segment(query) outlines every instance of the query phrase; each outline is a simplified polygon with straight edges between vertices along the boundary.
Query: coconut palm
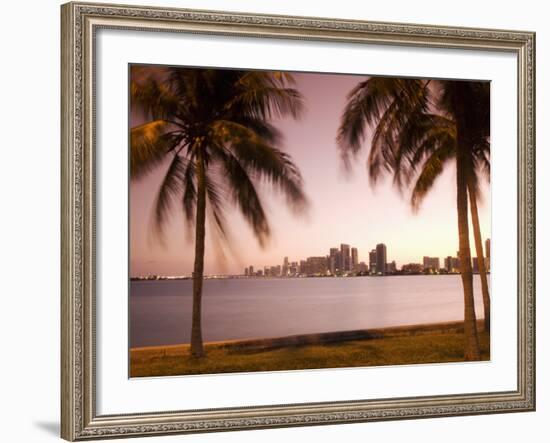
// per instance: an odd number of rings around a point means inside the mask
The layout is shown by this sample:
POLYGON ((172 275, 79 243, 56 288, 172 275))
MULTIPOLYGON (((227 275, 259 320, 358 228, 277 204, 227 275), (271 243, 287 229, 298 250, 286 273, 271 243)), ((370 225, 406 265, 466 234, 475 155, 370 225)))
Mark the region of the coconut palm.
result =
MULTIPOLYGON (((363 145, 368 127, 372 127, 371 147, 368 158, 368 173, 373 185, 383 173, 392 173, 395 184, 402 190, 414 181, 411 199, 412 207, 417 210, 423 198, 429 191, 447 163, 452 159, 456 160, 457 178, 457 206, 461 271, 464 294, 465 318, 465 358, 469 360, 479 359, 479 347, 473 298, 473 284, 468 229, 468 216, 467 209, 469 188, 473 198, 477 196, 477 173, 488 165, 488 125, 484 133, 482 122, 463 116, 474 105, 472 101, 480 91, 466 90, 462 87, 468 83, 418 80, 412 79, 393 79, 373 77, 361 82, 349 93, 338 134, 338 144, 345 162, 349 165, 350 157, 357 153, 363 145)), ((485 111, 485 103, 476 103, 477 118, 485 111)))
MULTIPOLYGON (((408 130, 403 132, 398 144, 411 146, 415 152, 422 153, 427 158, 423 159, 419 156, 410 159, 405 165, 401 162, 397 169, 402 172, 408 171, 404 178, 398 180, 408 182, 417 170, 421 171, 418 176, 412 192, 411 202, 414 209, 418 210, 421 202, 426 194, 433 188, 435 180, 439 177, 445 165, 456 156, 457 148, 456 124, 452 118, 447 118, 441 115, 426 114, 422 117, 418 117, 413 121, 409 120, 406 126, 410 126, 408 130), (434 156, 427 156, 436 148, 440 148, 434 156)), ((490 300, 478 212, 477 203, 481 196, 479 190, 479 182, 480 178, 490 179, 490 170, 489 121, 490 117, 489 100, 489 84, 484 82, 470 84, 467 93, 472 96, 472 108, 469 113, 476 116, 471 123, 472 140, 468 152, 467 186, 476 252, 481 285, 484 310, 484 327, 485 331, 490 331, 490 300)))
POLYGON ((188 69, 168 68, 155 70, 156 74, 132 83, 132 105, 146 116, 148 122, 131 129, 131 179, 139 179, 169 159, 169 165, 158 193, 154 211, 155 226, 160 234, 174 205, 182 209, 188 226, 194 227, 195 245, 195 258, 193 272, 193 298, 191 340, 191 354, 196 357, 204 356, 201 321, 201 308, 207 212, 213 228, 212 233, 227 241, 224 208, 229 205, 236 206, 250 226, 262 247, 270 234, 270 228, 257 185, 268 185, 280 192, 294 211, 299 212, 305 209, 307 201, 303 191, 301 175, 289 156, 279 148, 283 136, 269 121, 289 115, 296 119, 303 108, 301 93, 291 87, 293 80, 290 75, 278 72, 255 72, 232 70, 188 69))

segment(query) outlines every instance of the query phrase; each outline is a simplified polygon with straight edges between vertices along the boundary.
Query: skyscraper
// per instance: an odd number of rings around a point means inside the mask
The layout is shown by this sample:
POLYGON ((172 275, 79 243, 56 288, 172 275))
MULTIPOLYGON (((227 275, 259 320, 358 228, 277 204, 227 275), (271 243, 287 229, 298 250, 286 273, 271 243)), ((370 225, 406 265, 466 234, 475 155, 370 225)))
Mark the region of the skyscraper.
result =
POLYGON ((339 272, 341 268, 340 259, 341 254, 338 248, 330 248, 329 257, 329 269, 332 275, 335 275, 338 270, 339 272))
POLYGON ((342 271, 346 272, 351 270, 350 246, 346 244, 342 244, 340 245, 341 255, 341 261, 342 271))
POLYGON ((377 267, 376 269, 377 263, 377 253, 376 249, 374 249, 369 252, 369 269, 371 274, 375 274, 377 271, 377 267))
POLYGON ((351 251, 351 270, 353 271, 357 271, 358 269, 358 249, 356 248, 352 248, 351 251))
POLYGON ((379 274, 385 274, 386 272, 387 253, 387 249, 385 244, 381 243, 376 246, 376 272, 379 274))
POLYGON ((424 270, 432 271, 434 272, 439 270, 440 268, 440 264, 439 257, 432 257, 424 256, 423 259, 423 266, 424 270))
POLYGON ((453 257, 451 256, 447 256, 444 260, 444 264, 445 270, 449 273, 453 272, 453 257))
POLYGON ((289 268, 289 264, 288 257, 284 257, 283 265, 282 270, 282 276, 287 276, 288 274, 289 268))

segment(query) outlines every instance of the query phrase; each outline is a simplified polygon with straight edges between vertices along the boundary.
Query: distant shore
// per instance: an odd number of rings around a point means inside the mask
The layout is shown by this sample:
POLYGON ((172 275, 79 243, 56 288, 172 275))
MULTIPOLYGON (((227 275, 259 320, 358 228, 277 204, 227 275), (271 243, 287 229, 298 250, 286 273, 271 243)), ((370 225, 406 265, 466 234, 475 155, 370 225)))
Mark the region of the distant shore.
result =
MULTIPOLYGON (((241 340, 229 340, 205 343, 207 358, 195 359, 189 356, 189 344, 143 347, 130 349, 130 373, 132 377, 239 372, 266 371, 391 365, 454 362, 463 361, 463 322, 448 322, 441 323, 346 331, 241 340)), ((488 332, 484 332, 481 319, 478 324, 482 354, 481 360, 489 360, 490 341, 488 332)))
MULTIPOLYGON (((379 278, 382 277, 425 276, 439 276, 460 275, 460 273, 403 273, 397 272, 397 273, 378 275, 371 274, 365 275, 311 275, 289 276, 285 277, 281 276, 255 276, 233 275, 214 275, 204 276, 204 280, 242 279, 247 280, 269 280, 292 279, 315 278, 344 278, 367 277, 379 278)), ((162 281, 185 280, 192 280, 192 277, 188 276, 149 276, 145 277, 130 277, 130 281, 162 281)), ((479 272, 473 272, 473 275, 479 275, 479 272)), ((490 275, 489 271, 486 275, 490 275)))

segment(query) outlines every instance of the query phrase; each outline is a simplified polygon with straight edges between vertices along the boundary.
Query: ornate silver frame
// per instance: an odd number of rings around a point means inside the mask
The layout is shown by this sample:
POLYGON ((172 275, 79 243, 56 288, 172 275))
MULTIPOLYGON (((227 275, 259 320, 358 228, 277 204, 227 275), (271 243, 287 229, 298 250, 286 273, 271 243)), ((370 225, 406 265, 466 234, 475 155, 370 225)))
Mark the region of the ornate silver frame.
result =
POLYGON ((528 32, 492 30, 295 17, 98 4, 69 3, 62 6, 62 182, 62 218, 61 387, 61 436, 69 441, 104 438, 327 424, 524 411, 535 410, 535 33, 528 32), (94 268, 95 264, 94 187, 94 32, 100 28, 199 33, 209 34, 421 46, 439 48, 464 48, 513 52, 518 58, 518 377, 516 391, 424 397, 236 408, 98 416, 95 407, 94 268))

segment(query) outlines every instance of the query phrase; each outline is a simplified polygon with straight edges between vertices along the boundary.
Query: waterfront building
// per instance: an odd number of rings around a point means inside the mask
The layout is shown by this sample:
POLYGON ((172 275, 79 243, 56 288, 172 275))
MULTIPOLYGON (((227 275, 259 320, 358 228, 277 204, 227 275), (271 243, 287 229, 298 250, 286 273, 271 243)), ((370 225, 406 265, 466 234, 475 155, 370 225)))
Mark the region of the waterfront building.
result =
POLYGON ((377 253, 376 249, 374 249, 369 252, 369 269, 371 274, 376 274, 377 254, 377 253))
POLYGON ((376 246, 376 273, 379 274, 385 274, 386 272, 387 254, 387 249, 385 244, 381 243, 376 246))
POLYGON ((350 249, 350 245, 346 244, 341 244, 340 246, 341 258, 341 270, 342 272, 346 272, 351 270, 351 262, 350 249))
POLYGON ((402 266, 402 272, 405 274, 419 274, 423 272, 423 265, 419 263, 410 263, 402 266))
POLYGON ((308 257, 306 261, 306 274, 310 276, 319 275, 326 275, 328 270, 327 265, 327 261, 326 257, 308 257))
POLYGON ((284 257, 284 259, 282 269, 282 276, 287 276, 289 271, 289 264, 288 257, 284 257))
POLYGON ((291 262, 289 268, 289 274, 292 276, 296 276, 299 272, 299 266, 297 262, 291 262))
POLYGON ((332 275, 334 275, 341 270, 341 257, 340 250, 337 248, 330 248, 329 253, 329 269, 332 275))
POLYGON ((445 270, 449 273, 456 273, 460 272, 460 265, 459 261, 457 257, 447 256, 444 260, 444 266, 445 270))
POLYGON ((424 256, 423 259, 423 267, 424 271, 433 272, 438 272, 440 268, 440 261, 439 257, 432 257, 424 256))
POLYGON ((457 257, 447 256, 444 260, 444 266, 445 270, 449 273, 456 273, 460 272, 460 265, 459 261, 457 257))
POLYGON ((299 271, 300 274, 302 275, 306 275, 307 271, 307 262, 304 260, 300 260, 299 271))
POLYGON ((351 249, 351 270, 353 271, 357 271, 358 261, 358 249, 354 247, 354 248, 351 249))

